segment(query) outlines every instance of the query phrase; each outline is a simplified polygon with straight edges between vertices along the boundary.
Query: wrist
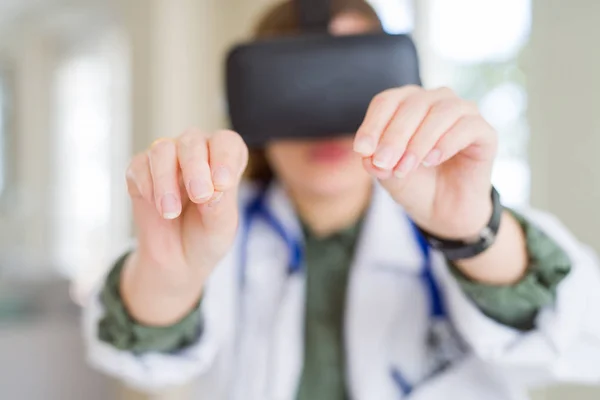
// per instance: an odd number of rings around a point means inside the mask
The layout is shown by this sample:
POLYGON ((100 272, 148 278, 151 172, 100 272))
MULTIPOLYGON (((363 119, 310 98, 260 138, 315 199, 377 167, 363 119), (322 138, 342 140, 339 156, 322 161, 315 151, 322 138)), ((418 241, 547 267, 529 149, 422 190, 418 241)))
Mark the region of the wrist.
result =
POLYGON ((453 263, 461 272, 469 278, 477 282, 490 285, 511 285, 521 280, 527 271, 528 261, 527 245, 525 235, 521 226, 517 220, 513 217, 509 211, 504 210, 502 214, 500 226, 495 242, 490 247, 480 254, 472 258, 461 260, 457 260, 453 263))
POLYGON ((145 252, 138 250, 131 253, 125 263, 123 272, 124 278, 134 281, 144 282, 144 285, 151 287, 157 294, 175 297, 182 295, 190 291, 196 291, 206 279, 205 269, 199 268, 191 268, 183 262, 175 260, 160 262, 149 256, 145 252))
MULTIPOLYGON (((478 241, 481 237, 482 233, 489 229, 493 219, 495 210, 494 209, 495 206, 488 191, 487 199, 482 201, 479 205, 472 207, 469 215, 464 218, 465 221, 463 225, 456 229, 454 235, 448 240, 462 241, 466 243, 473 243, 478 241)), ((496 233, 498 228, 496 227, 494 234, 496 233)))
POLYGON ((193 279, 189 277, 185 281, 185 274, 162 269, 150 264, 145 263, 138 253, 134 252, 126 259, 120 278, 119 291, 124 305, 131 317, 136 321, 148 326, 168 326, 177 322, 187 315, 198 302, 202 294, 204 279, 193 279))
POLYGON ((479 213, 473 207, 467 208, 468 215, 462 216, 453 215, 452 220, 463 220, 464 222, 459 225, 461 229, 447 229, 453 225, 445 222, 446 230, 444 234, 440 234, 435 231, 424 229, 420 226, 417 226, 431 247, 441 252, 448 259, 453 261, 472 258, 484 252, 493 245, 501 225, 503 209, 498 192, 492 186, 491 195, 488 194, 488 205, 480 207, 479 210, 489 209, 487 212, 479 213), (487 222, 480 222, 477 217, 480 215, 486 216, 480 220, 487 222))
POLYGON ((475 201, 472 195, 463 201, 468 206, 447 212, 448 217, 433 225, 428 229, 424 227, 422 228, 434 236, 444 240, 469 241, 478 236, 483 229, 488 225, 494 212, 494 199, 492 195, 494 188, 491 185, 478 194, 475 201))

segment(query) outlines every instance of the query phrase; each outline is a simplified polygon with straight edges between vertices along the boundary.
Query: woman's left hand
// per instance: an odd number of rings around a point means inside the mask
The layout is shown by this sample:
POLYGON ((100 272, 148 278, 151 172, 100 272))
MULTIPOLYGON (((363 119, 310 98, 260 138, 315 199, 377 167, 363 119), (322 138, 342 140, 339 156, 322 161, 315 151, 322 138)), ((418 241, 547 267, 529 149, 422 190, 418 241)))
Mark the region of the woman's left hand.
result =
POLYGON ((491 173, 497 149, 497 136, 495 131, 484 119, 479 112, 476 104, 459 98, 449 89, 426 90, 415 85, 384 91, 376 96, 370 105, 363 123, 356 135, 353 149, 363 157, 363 163, 368 172, 378 178, 396 201, 401 204, 415 222, 422 228, 437 236, 455 239, 467 238, 477 234, 487 223, 492 214, 491 191, 491 173))

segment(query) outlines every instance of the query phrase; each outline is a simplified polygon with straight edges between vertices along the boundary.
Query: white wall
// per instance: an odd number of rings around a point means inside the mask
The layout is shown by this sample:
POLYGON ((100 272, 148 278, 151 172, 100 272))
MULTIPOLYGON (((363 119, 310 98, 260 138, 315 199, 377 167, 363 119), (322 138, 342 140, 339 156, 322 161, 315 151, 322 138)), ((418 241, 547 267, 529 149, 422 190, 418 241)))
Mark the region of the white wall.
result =
MULTIPOLYGON (((600 147, 600 53, 597 48, 600 35, 600 3, 596 0, 534 0, 534 23, 531 41, 525 61, 530 97, 530 120, 532 132, 530 151, 532 174, 532 201, 534 205, 548 210, 559 216, 580 238, 600 251, 600 158, 598 154, 600 147)), ((539 393, 536 399, 551 400, 568 399, 573 400, 596 399, 600 398, 600 389, 564 388, 539 393)))
POLYGON ((600 53, 597 49, 600 36, 600 3, 596 0, 572 0, 568 2, 557 0, 535 0, 534 5, 534 23, 530 47, 525 61, 530 97, 530 120, 532 131, 530 150, 532 170, 532 200, 534 204, 556 213, 580 238, 600 251, 600 159, 598 152, 600 144, 600 53))

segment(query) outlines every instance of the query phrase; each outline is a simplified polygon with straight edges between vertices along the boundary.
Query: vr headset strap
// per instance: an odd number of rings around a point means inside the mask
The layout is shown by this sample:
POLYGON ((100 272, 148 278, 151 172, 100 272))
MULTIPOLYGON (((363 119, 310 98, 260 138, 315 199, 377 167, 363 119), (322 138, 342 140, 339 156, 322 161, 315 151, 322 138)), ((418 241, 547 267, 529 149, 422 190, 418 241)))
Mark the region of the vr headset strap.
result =
POLYGON ((295 0, 299 18, 300 26, 302 30, 308 33, 310 32, 327 33, 331 15, 331 0, 295 0))

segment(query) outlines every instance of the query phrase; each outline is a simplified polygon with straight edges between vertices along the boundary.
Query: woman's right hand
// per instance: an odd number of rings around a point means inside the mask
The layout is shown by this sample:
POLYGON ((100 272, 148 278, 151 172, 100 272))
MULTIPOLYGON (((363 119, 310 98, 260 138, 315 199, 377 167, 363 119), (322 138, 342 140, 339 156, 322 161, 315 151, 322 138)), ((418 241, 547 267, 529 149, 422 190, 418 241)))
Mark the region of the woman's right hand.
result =
POLYGON ((169 325, 185 315, 200 297, 205 280, 231 247, 237 230, 238 220, 238 208, 237 193, 240 181, 248 160, 248 149, 241 137, 233 131, 220 131, 210 135, 197 130, 189 130, 177 138, 161 139, 154 142, 148 150, 134 157, 127 172, 128 189, 133 205, 133 215, 137 230, 138 244, 136 251, 128 259, 121 281, 121 293, 128 310, 136 320, 149 325, 169 325))

